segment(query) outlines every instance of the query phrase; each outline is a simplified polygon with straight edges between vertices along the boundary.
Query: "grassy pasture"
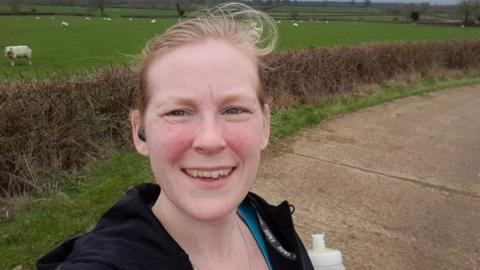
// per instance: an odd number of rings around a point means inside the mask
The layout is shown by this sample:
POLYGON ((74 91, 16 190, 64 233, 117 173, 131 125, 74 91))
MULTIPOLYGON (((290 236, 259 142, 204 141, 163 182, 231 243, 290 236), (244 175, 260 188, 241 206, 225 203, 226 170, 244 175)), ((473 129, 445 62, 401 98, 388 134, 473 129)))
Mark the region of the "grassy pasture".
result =
POLYGON ((464 28, 403 24, 371 23, 361 22, 357 23, 353 22, 331 22, 326 23, 325 21, 311 22, 311 21, 300 23, 298 28, 294 27, 290 21, 281 22, 280 35, 280 49, 296 49, 316 47, 327 47, 334 46, 364 44, 378 42, 407 42, 430 41, 441 41, 457 39, 475 39, 480 38, 480 29, 464 28))
POLYGON ((21 62, 14 67, 10 66, 10 60, 3 56, 0 62, 0 74, 7 78, 12 76, 17 77, 20 73, 25 77, 37 76, 41 78, 53 73, 60 73, 84 70, 92 67, 113 64, 122 64, 129 63, 135 55, 140 53, 145 43, 157 33, 161 33, 169 26, 173 24, 176 20, 164 19, 151 24, 149 19, 134 19, 130 21, 125 18, 114 18, 110 22, 98 17, 92 17, 89 21, 82 17, 68 16, 70 17, 57 16, 52 19, 48 16, 41 16, 38 20, 33 16, 20 16, 16 17, 8 16, 0 17, 0 25, 9 25, 3 29, 4 35, 0 36, 0 47, 16 44, 27 44, 33 49, 33 65, 29 66, 21 62), (68 30, 60 26, 61 21, 67 21, 69 25, 68 30))
MULTIPOLYGON (((31 77, 44 78, 52 74, 78 72, 98 66, 103 66, 111 64, 125 64, 130 63, 134 56, 139 54, 147 41, 155 35, 162 32, 176 21, 175 19, 157 19, 157 23, 150 23, 150 19, 135 19, 131 21, 126 18, 113 17, 112 21, 106 21, 99 17, 93 17, 89 20, 78 16, 41 16, 37 20, 34 16, 0 16, 0 25, 4 26, 0 38, 0 48, 11 45, 27 44, 33 49, 33 65, 30 66, 20 61, 15 67, 10 66, 10 61, 5 57, 0 57, 0 80, 24 77, 31 77), (60 27, 60 21, 67 21, 71 26, 67 29, 60 27)), ((362 44, 376 42, 389 42, 436 41, 456 39, 474 39, 480 37, 480 29, 475 28, 446 27, 403 24, 393 24, 341 22, 311 21, 298 22, 300 27, 294 27, 291 21, 284 20, 278 25, 280 33, 279 50, 362 44)))

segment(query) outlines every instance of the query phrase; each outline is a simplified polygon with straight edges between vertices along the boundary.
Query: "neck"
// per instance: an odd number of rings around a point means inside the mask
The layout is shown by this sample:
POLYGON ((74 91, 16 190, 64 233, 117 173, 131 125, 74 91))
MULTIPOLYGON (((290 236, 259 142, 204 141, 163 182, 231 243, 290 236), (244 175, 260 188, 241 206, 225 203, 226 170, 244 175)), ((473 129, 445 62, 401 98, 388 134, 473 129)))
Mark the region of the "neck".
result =
POLYGON ((237 222, 238 217, 235 208, 232 212, 218 220, 198 220, 190 216, 176 207, 167 199, 163 193, 162 192, 153 207, 152 211, 175 241, 182 247, 189 256, 195 265, 199 261, 208 261, 227 262, 233 258, 239 250, 244 249, 240 231, 237 222))

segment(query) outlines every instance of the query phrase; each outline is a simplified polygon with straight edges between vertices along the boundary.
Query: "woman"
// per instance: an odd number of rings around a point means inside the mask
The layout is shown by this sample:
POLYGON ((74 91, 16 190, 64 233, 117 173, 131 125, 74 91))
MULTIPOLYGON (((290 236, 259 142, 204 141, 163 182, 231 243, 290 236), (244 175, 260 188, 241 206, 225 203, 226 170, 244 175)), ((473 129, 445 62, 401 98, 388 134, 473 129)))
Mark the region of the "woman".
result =
POLYGON ((304 247, 294 229, 289 206, 286 201, 277 207, 271 206, 258 196, 248 192, 255 180, 262 150, 267 146, 270 132, 269 108, 266 103, 260 75, 262 68, 259 58, 272 51, 276 38, 275 23, 266 15, 241 4, 225 4, 201 14, 197 18, 175 25, 148 45, 139 64, 139 85, 140 93, 138 107, 131 112, 132 135, 136 150, 149 159, 157 184, 144 184, 130 190, 123 199, 105 214, 91 232, 67 242, 38 261, 38 269, 80 269, 84 270, 123 269, 199 269, 203 270, 228 269, 313 269, 304 247), (267 39, 263 38, 265 26, 269 27, 267 39))

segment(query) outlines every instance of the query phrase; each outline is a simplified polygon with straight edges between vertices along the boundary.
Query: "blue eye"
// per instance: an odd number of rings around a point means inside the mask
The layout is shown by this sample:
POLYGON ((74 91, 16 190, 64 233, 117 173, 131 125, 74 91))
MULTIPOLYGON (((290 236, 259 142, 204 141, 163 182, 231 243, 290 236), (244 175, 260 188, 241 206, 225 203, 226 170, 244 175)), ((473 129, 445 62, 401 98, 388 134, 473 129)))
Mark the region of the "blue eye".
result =
POLYGON ((237 107, 232 107, 227 109, 221 114, 238 114, 245 113, 245 110, 242 109, 237 107))
POLYGON ((178 116, 176 117, 186 116, 190 115, 190 113, 184 110, 174 110, 172 111, 171 111, 165 114, 165 115, 170 116, 178 116))

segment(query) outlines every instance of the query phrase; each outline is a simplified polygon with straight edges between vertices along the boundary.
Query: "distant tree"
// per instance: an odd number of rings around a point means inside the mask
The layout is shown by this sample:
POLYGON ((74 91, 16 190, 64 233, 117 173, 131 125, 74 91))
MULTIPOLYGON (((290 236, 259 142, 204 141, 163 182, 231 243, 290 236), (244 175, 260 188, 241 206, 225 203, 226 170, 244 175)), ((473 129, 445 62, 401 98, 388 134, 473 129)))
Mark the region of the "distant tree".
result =
POLYGON ((102 17, 106 14, 104 14, 105 8, 106 0, 91 0, 91 6, 95 9, 101 10, 100 11, 100 13, 102 17))
POLYGON ((19 7, 20 3, 19 2, 21 1, 15 0, 9 0, 9 4, 11 9, 11 11, 15 13, 19 11, 19 7))
POLYGON ((466 25, 472 24, 471 16, 475 16, 479 11, 480 7, 480 0, 461 0, 458 5, 458 9, 462 15, 463 17, 463 23, 466 25))
POLYGON ((176 5, 176 9, 179 17, 181 18, 185 17, 185 10, 182 8, 181 8, 179 3, 177 1, 176 5))
POLYGON ((416 11, 413 11, 410 13, 410 17, 413 22, 417 22, 419 20, 420 16, 420 12, 416 11))
POLYGON ((268 8, 272 8, 273 6, 273 0, 266 0, 265 3, 268 8))
POLYGON ((297 8, 296 7, 292 7, 290 10, 290 15, 293 20, 294 20, 298 19, 299 13, 297 8))
POLYGON ((428 10, 429 8, 430 10, 430 3, 428 2, 423 2, 419 4, 419 11, 421 14, 425 14, 428 10))
POLYGON ((366 0, 363 2, 363 6, 367 8, 371 6, 372 5, 372 1, 370 0, 366 0))

